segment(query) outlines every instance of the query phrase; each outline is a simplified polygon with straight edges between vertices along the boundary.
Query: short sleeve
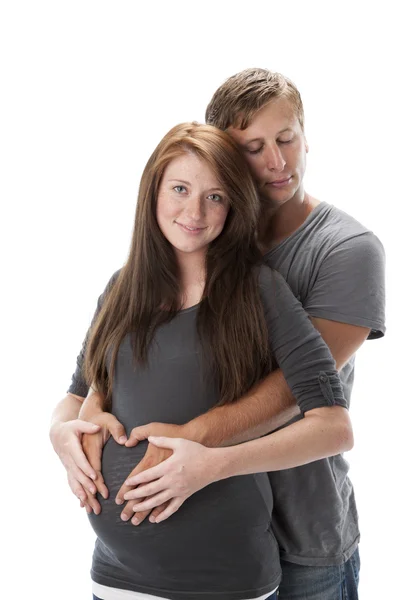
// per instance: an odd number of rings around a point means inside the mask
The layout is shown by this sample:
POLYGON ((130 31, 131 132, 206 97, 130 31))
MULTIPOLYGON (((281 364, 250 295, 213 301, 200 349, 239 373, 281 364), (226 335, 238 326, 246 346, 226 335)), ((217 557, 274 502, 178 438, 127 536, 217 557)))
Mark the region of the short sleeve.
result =
POLYGON ((67 391, 69 393, 77 395, 82 397, 86 397, 89 391, 89 387, 83 375, 83 366, 85 354, 90 332, 98 316, 104 302, 106 296, 114 284, 121 270, 118 270, 110 279, 104 291, 98 299, 97 306, 90 326, 87 332, 80 352, 76 360, 76 366, 75 371, 72 377, 71 383, 67 391))
POLYGON ((340 405, 347 408, 347 403, 344 397, 343 388, 331 352, 319 333, 314 327, 308 315, 294 295, 281 275, 267 267, 262 267, 260 274, 260 291, 263 303, 269 338, 269 345, 274 357, 286 380, 299 406, 302 413, 315 408, 327 406, 340 405))
POLYGON ((313 285, 309 291, 304 302, 304 307, 310 316, 366 327, 372 329, 368 339, 381 338, 385 332, 385 256, 384 249, 379 239, 371 232, 364 232, 340 242, 327 255, 322 261, 313 285))

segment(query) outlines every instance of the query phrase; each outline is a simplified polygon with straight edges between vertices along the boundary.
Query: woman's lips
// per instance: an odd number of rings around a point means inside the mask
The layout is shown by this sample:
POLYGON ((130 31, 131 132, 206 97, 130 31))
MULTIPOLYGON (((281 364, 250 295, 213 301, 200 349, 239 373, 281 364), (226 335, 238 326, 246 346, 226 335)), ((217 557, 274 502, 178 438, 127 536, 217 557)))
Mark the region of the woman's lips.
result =
POLYGON ((186 233, 191 235, 195 235, 200 233, 206 229, 205 227, 194 227, 182 224, 178 222, 176 222, 182 230, 186 233))

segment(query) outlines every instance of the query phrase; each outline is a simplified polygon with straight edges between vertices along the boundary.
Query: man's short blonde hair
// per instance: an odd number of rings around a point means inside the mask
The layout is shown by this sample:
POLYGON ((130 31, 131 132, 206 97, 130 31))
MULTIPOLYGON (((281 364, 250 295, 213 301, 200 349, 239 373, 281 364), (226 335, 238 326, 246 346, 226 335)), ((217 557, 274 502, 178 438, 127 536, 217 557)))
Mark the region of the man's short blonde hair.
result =
POLYGON ((284 97, 290 101, 301 125, 304 130, 304 111, 300 93, 294 84, 282 74, 259 68, 250 68, 236 74, 227 79, 215 92, 206 110, 206 123, 225 130, 230 126, 241 129, 246 129, 257 111, 264 107, 272 100, 284 97))

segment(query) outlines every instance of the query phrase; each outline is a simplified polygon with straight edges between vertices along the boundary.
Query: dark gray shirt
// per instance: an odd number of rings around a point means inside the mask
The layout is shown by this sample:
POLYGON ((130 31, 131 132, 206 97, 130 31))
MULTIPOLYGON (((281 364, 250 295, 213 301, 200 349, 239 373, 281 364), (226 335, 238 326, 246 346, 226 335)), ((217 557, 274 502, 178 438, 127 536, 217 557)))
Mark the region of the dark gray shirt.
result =
MULTIPOLYGON (((371 328, 370 339, 382 337, 385 331, 384 250, 378 238, 353 218, 340 210, 326 203, 321 203, 312 212, 300 228, 265 256, 267 263, 282 274, 292 290, 310 316, 371 328)), ((298 564, 319 566, 339 564, 348 559, 356 548, 359 540, 358 520, 353 488, 348 475, 349 466, 342 454, 300 467, 269 474, 274 496, 273 529, 279 543, 282 558, 298 564)), ((354 356, 341 370, 340 375, 346 399, 349 403, 354 377, 354 356)))
MULTIPOLYGON (((137 528, 120 519, 121 508, 114 503, 116 493, 127 476, 145 454, 146 442, 134 448, 121 447, 111 438, 104 447, 102 470, 111 495, 108 500, 99 499, 102 506, 101 515, 88 517, 98 537, 93 557, 92 578, 100 584, 181 600, 220 599, 229 600, 256 597, 273 590, 280 581, 279 549, 270 528, 272 494, 267 474, 234 477, 211 485, 190 497, 177 513, 158 526, 145 521, 137 528)), ((182 311, 169 323, 159 328, 152 343, 146 368, 133 368, 133 359, 129 335, 123 340, 118 353, 112 399, 112 411, 129 432, 134 427, 153 421, 182 424, 208 410, 218 402, 218 393, 214 382, 203 367, 196 327, 197 306, 182 311)), ((260 291, 265 311, 271 349, 303 411, 336 403, 346 406, 332 356, 301 306, 279 274, 264 265, 260 274, 260 291)), ((87 389, 80 372, 85 349, 84 344, 70 390, 73 394, 86 395, 87 389)))

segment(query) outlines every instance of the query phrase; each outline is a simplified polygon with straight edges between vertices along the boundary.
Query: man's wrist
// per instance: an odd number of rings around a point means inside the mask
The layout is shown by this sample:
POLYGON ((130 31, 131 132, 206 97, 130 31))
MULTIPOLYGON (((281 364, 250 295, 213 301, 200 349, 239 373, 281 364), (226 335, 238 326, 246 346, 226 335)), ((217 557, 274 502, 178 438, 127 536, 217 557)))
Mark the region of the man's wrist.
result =
MULTIPOLYGON (((219 406, 204 414, 181 426, 183 432, 181 437, 191 440, 211 448, 216 448, 223 445, 226 441, 222 435, 223 429, 220 425, 222 414, 219 406)), ((227 414, 225 409, 224 419, 227 414)))
POLYGON ((93 416, 103 413, 104 411, 102 400, 101 396, 97 393, 91 393, 85 400, 82 405, 80 410, 78 418, 86 421, 90 421, 93 416))
POLYGON ((200 423, 196 422, 197 418, 185 424, 180 426, 179 437, 196 442, 208 447, 214 447, 214 444, 210 444, 210 436, 207 434, 206 427, 200 423))

